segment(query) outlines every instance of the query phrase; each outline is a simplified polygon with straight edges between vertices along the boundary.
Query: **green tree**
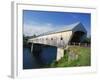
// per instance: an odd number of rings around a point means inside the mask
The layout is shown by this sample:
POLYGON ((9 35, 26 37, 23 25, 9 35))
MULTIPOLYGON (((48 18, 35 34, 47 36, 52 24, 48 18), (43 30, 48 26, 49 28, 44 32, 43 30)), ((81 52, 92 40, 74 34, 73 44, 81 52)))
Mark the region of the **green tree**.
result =
POLYGON ((23 46, 27 45, 28 37, 28 36, 23 35, 23 46))
POLYGON ((91 37, 88 37, 82 42, 90 44, 91 42, 91 37))
POLYGON ((34 33, 32 37, 35 38, 36 36, 34 33))

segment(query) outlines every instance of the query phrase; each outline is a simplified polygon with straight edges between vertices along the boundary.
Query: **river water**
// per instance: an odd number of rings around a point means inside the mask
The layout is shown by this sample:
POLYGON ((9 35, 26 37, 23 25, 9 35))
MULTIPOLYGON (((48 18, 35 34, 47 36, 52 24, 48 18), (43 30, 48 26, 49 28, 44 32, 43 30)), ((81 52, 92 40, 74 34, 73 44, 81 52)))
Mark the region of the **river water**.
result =
POLYGON ((49 47, 45 46, 47 47, 42 47, 42 51, 38 53, 39 55, 39 57, 37 57, 33 54, 38 54, 33 52, 34 53, 31 53, 31 49, 28 47, 24 47, 23 50, 23 69, 32 69, 41 68, 45 68, 45 66, 43 65, 52 63, 52 61, 56 60, 57 48, 55 47, 49 47))

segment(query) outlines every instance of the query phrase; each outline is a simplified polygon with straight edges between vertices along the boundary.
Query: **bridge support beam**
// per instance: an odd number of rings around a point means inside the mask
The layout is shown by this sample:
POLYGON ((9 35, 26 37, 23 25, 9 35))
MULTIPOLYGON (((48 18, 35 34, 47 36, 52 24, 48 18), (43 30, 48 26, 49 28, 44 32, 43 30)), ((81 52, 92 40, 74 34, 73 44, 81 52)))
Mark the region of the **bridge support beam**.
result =
POLYGON ((60 60, 64 55, 64 49, 60 48, 57 48, 57 52, 56 61, 60 60))
POLYGON ((33 44, 32 42, 31 49, 31 54, 33 51, 33 44))

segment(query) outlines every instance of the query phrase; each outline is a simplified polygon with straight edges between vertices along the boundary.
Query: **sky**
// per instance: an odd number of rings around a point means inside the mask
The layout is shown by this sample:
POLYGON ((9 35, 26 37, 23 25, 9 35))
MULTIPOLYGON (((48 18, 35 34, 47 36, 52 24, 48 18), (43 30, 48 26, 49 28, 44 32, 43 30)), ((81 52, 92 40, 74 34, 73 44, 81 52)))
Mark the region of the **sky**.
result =
POLYGON ((72 24, 77 22, 81 22, 84 26, 87 31, 88 36, 92 34, 90 34, 91 32, 91 14, 87 13, 83 13, 67 12, 57 12, 45 11, 41 11, 27 10, 23 10, 23 26, 24 24, 23 32, 25 36, 31 36, 35 35, 33 34, 38 35, 42 33, 50 31, 55 30, 64 26, 72 24))

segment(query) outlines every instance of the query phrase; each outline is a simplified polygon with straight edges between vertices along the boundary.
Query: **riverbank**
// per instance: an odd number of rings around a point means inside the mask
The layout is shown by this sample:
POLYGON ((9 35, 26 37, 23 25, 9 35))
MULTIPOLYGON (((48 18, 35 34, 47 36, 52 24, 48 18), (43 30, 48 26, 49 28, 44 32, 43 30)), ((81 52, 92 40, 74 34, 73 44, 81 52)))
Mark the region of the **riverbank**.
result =
MULTIPOLYGON (((73 47, 68 47, 70 48, 66 51, 65 51, 64 55, 65 53, 64 57, 61 58, 61 60, 52 62, 49 66, 49 67, 53 67, 51 68, 56 67, 71 67, 84 66, 90 66, 91 64, 91 49, 86 47, 72 46, 73 47), (74 55, 75 59, 68 59, 70 58, 69 51, 68 50, 74 51, 72 52, 76 55, 75 56, 74 55)), ((71 56, 72 56, 72 55, 71 54, 71 56)))

